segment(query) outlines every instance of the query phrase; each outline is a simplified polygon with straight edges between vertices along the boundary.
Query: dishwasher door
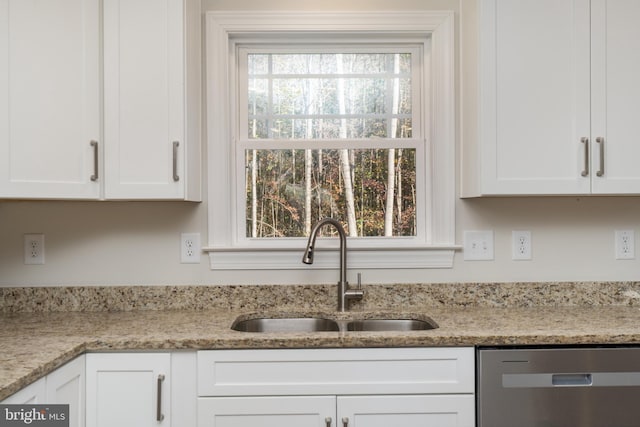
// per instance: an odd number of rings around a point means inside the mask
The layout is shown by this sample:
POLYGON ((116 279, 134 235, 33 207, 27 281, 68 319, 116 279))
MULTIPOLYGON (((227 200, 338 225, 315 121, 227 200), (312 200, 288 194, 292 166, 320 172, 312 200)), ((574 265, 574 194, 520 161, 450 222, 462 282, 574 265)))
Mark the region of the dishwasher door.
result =
POLYGON ((640 427, 640 348, 622 348, 553 348, 531 349, 494 348, 478 350, 478 403, 477 407, 478 427, 640 427))

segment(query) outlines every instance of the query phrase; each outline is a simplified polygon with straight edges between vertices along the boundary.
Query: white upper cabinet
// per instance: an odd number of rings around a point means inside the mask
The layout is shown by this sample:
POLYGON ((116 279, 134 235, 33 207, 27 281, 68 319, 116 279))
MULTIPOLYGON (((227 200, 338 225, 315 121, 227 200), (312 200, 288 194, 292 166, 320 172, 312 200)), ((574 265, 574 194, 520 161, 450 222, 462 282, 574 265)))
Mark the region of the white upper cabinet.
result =
POLYGON ((592 114, 592 192, 599 194, 611 194, 640 193, 640 79, 640 25, 640 2, 636 0, 591 0, 592 50, 592 96, 591 100, 592 114))
POLYGON ((0 198, 75 199, 147 199, 200 200, 200 0, 4 0, 0 0, 0 198))
POLYGON ((99 198, 100 183, 91 180, 94 171, 94 148, 90 141, 100 141, 100 13, 98 0, 0 0, 0 197, 17 198, 99 198))
POLYGON ((634 143, 634 127, 640 108, 631 101, 640 95, 640 86, 634 76, 640 72, 640 53, 630 47, 640 43, 640 31, 635 24, 640 17, 640 5, 634 0, 480 0, 479 17, 479 127, 477 146, 470 150, 465 147, 462 196, 503 195, 610 194, 640 193, 640 168, 634 167, 632 160, 640 154, 640 146, 634 143))
POLYGON ((104 109, 105 197, 109 199, 177 199, 200 200, 199 156, 194 151, 199 152, 199 96, 186 96, 199 79, 200 57, 199 42, 199 3, 187 0, 104 0, 104 109), (195 46, 188 46, 188 41, 195 42, 195 46))

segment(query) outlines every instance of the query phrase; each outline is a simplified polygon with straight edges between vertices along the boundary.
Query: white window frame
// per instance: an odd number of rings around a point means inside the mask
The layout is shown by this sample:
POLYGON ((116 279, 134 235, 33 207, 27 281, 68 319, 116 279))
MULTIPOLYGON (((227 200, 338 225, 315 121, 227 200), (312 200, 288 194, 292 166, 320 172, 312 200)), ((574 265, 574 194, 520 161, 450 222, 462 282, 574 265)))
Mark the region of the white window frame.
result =
POLYGON ((235 149, 232 143, 237 137, 236 45, 259 40, 262 35, 274 40, 281 36, 283 41, 321 35, 325 43, 328 37, 371 42, 429 40, 430 70, 424 70, 422 84, 429 93, 428 104, 421 107, 429 116, 423 127, 426 148, 427 204, 422 213, 426 219, 426 231, 422 238, 353 238, 348 241, 350 268, 452 268, 455 248, 455 89, 453 12, 374 12, 362 13, 348 12, 330 13, 308 12, 225 12, 206 13, 207 102, 209 245, 203 249, 209 253, 211 269, 268 269, 335 268, 335 259, 321 254, 336 248, 338 239, 326 239, 316 247, 319 252, 313 267, 300 263, 306 239, 295 238, 277 239, 248 239, 238 236, 237 218, 238 200, 234 173, 235 149))

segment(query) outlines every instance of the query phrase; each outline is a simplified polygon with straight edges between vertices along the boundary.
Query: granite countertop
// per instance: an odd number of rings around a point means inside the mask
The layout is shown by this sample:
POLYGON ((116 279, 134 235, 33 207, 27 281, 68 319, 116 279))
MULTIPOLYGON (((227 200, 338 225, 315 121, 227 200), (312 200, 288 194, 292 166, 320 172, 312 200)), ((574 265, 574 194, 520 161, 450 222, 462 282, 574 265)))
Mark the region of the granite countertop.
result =
MULTIPOLYGON (((339 332, 297 333, 250 333, 231 331, 230 326, 237 316, 250 314, 261 310, 224 309, 204 310, 148 310, 108 312, 32 312, 6 313, 0 315, 0 401, 15 392, 84 352, 99 351, 138 350, 295 348, 445 346, 616 344, 640 344, 640 306, 588 306, 480 307, 430 307, 403 313, 431 317, 440 327, 432 330, 404 332, 339 332)), ((355 311, 354 316, 362 316, 374 311, 355 311)))

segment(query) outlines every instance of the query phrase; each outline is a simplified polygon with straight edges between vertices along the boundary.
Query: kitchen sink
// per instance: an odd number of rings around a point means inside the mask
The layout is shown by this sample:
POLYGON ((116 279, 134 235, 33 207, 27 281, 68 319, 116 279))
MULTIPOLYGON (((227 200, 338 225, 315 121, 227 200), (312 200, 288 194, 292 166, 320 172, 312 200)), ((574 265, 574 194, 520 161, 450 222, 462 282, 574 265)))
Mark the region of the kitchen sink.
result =
POLYGON ((386 313, 382 315, 378 314, 369 314, 365 316, 361 313, 356 313, 352 316, 341 314, 334 316, 329 315, 307 316, 302 314, 288 315, 281 313, 263 315, 244 315, 237 318, 231 326, 232 330, 243 332, 260 332, 264 333, 273 332, 279 333, 288 332, 306 333, 313 332, 354 332, 415 331, 437 329, 438 325, 430 318, 425 316, 405 316, 386 313))
POLYGON ((346 331, 409 331, 434 329, 438 327, 434 322, 425 320, 415 319, 362 319, 348 322, 346 325, 346 331))
POLYGON ((311 317, 299 317, 277 318, 258 317, 242 320, 236 320, 232 325, 231 329, 244 332, 316 332, 339 331, 339 326, 336 321, 328 319, 311 317))

